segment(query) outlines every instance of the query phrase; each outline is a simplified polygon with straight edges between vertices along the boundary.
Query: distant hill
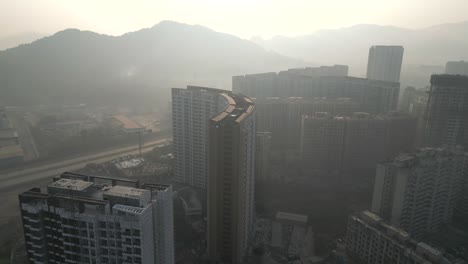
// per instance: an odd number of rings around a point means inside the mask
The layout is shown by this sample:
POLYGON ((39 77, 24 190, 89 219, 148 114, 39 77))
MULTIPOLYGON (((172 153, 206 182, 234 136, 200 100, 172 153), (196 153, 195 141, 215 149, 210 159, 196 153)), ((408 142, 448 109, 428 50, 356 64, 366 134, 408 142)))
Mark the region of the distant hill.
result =
POLYGON ((432 70, 440 71, 448 60, 468 59, 468 21, 465 22, 439 25, 418 30, 413 30, 389 26, 367 25, 363 24, 334 30, 322 30, 309 35, 294 37, 276 37, 266 40, 256 37, 251 40, 269 50, 277 52, 283 55, 301 59, 321 64, 348 64, 350 68, 350 73, 354 75, 365 75, 367 64, 368 50, 371 45, 401 45, 405 47, 404 62, 404 68, 406 72, 402 72, 402 82, 409 81, 404 79, 424 77, 432 70))
POLYGON ((0 37, 0 51, 3 50, 15 47, 22 44, 27 44, 46 36, 47 35, 39 33, 33 32, 26 32, 24 33, 18 34, 4 37, 0 37))
POLYGON ((184 87, 188 84, 211 86, 230 89, 231 85, 231 76, 239 74, 281 70, 286 68, 304 66, 302 61, 285 57, 272 52, 268 52, 256 44, 227 34, 219 33, 199 25, 190 25, 169 21, 163 21, 153 27, 125 34, 117 37, 97 34, 93 32, 68 29, 28 44, 0 52, 0 104, 49 104, 72 103, 104 104, 113 103, 156 103, 169 100, 170 87, 184 87))

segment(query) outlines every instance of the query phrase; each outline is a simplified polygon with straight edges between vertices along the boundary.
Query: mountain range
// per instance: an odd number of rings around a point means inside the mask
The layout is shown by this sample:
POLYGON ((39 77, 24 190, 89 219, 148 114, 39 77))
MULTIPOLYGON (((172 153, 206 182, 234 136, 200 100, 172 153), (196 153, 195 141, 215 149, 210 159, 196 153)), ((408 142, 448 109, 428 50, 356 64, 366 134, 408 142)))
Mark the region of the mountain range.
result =
POLYGON ((446 62, 450 60, 468 60, 468 21, 458 23, 444 24, 416 30, 389 26, 362 24, 350 27, 331 30, 322 30, 308 35, 293 37, 277 36, 267 40, 256 37, 250 39, 265 48, 293 58, 298 58, 320 64, 345 64, 350 66, 350 75, 365 76, 369 46, 375 45, 401 45, 405 47, 403 63, 402 83, 417 85, 427 84, 428 76, 433 72, 443 72, 446 62))
POLYGON ((0 38, 0 51, 3 50, 16 47, 17 46, 23 44, 27 44, 44 37, 47 35, 45 34, 34 32, 24 32, 18 34, 6 36, 0 38))
POLYGON ((468 22, 440 25, 418 30, 407 29, 389 26, 361 25, 333 30, 324 30, 300 37, 276 37, 266 40, 259 38, 247 40, 215 31, 199 25, 189 25, 171 21, 164 21, 152 27, 118 36, 111 36, 75 29, 68 29, 30 43, 0 51, 0 105, 23 105, 80 103, 97 104, 135 104, 168 102, 171 87, 184 87, 189 84, 231 89, 231 76, 236 75, 281 70, 294 67, 340 64, 350 65, 350 75, 365 76, 366 63, 369 46, 381 44, 403 45, 405 49, 401 85, 414 85, 420 87, 427 85, 431 73, 443 72, 446 60, 468 59, 468 22))
POLYGON ((163 21, 155 26, 119 36, 111 36, 75 29, 68 29, 38 40, 30 44, 23 45, 0 52, 0 104, 8 105, 21 104, 58 104, 79 103, 98 104, 153 103, 168 102, 171 87, 184 87, 189 84, 210 86, 227 89, 231 88, 231 76, 241 74, 268 71, 278 71, 285 68, 305 66, 301 60, 293 59, 265 50, 252 42, 230 35, 217 32, 202 26, 184 24, 171 21, 163 21))

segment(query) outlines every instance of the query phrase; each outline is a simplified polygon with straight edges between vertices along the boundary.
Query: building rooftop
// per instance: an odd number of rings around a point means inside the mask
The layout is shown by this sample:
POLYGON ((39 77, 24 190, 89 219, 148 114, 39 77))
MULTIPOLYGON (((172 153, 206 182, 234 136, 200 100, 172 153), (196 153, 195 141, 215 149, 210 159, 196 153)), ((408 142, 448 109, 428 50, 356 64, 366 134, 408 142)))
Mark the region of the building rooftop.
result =
POLYGON ((117 160, 113 161, 113 164, 119 169, 127 169, 137 167, 145 162, 144 158, 138 158, 134 157, 136 158, 125 159, 121 160, 117 160))
POLYGON ((220 94, 225 98, 228 104, 226 108, 221 112, 211 118, 211 121, 216 122, 220 122, 225 121, 232 120, 236 122, 240 122, 247 116, 251 114, 254 110, 255 106, 251 99, 241 94, 225 93, 220 94))
POLYGON ((104 190, 103 194, 111 196, 119 197, 123 197, 137 199, 143 198, 144 195, 150 191, 147 190, 124 186, 120 186, 116 185, 118 186, 113 186, 108 189, 109 190, 104 190))
POLYGON ((94 183, 80 180, 66 179, 62 178, 48 185, 48 187, 52 188, 68 190, 79 191, 84 191, 90 187, 94 185, 92 184, 94 183))
POLYGON ((359 214, 353 215, 351 217, 361 223, 372 229, 382 233, 386 237, 393 240, 397 240, 400 244, 413 251, 413 254, 417 255, 419 258, 424 259, 442 256, 442 252, 434 248, 429 245, 415 240, 410 238, 409 234, 405 231, 399 228, 390 225, 386 223, 377 215, 368 211, 364 211, 359 214))
POLYGON ((149 207, 142 208, 125 205, 117 204, 113 206, 113 210, 114 210, 127 213, 136 214, 141 214, 149 207))
POLYGON ((463 86, 467 88, 468 90, 468 76, 462 75, 439 74, 438 74, 435 74, 431 76, 430 82, 432 85, 451 86, 463 86))
POLYGON ((308 220, 308 216, 304 215, 297 214, 285 212, 277 212, 276 216, 276 220, 281 221, 290 221, 299 224, 307 224, 308 220))
POLYGON ((18 135, 16 130, 12 129, 0 129, 0 138, 18 138, 18 135))
POLYGON ((18 145, 14 145, 10 146, 5 146, 0 148, 0 159, 5 159, 17 157, 23 157, 24 155, 23 149, 18 145))
POLYGON ((145 127, 133 120, 124 115, 116 115, 112 117, 119 122, 123 127, 125 129, 145 129, 145 127))

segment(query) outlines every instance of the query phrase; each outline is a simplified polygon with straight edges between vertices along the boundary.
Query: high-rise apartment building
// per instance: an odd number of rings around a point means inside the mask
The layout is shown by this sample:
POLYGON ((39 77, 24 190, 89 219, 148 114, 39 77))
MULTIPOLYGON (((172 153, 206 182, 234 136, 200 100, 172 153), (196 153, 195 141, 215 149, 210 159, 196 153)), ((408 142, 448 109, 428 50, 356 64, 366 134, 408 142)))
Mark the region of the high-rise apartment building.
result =
POLYGON ((468 153, 465 153, 465 163, 464 170, 462 178, 460 185, 460 194, 459 198, 458 203, 455 210, 454 222, 459 226, 463 227, 466 230, 468 230, 468 153))
POLYGON ((256 180, 264 182, 270 179, 270 172, 271 174, 270 165, 270 161, 271 139, 271 132, 257 132, 256 137, 256 155, 255 176, 256 180))
POLYGON ((346 65, 335 65, 331 66, 309 67, 303 68, 299 68, 289 69, 285 72, 289 74, 293 74, 307 76, 315 77, 324 76, 348 76, 348 66, 346 65))
POLYGON ((228 91, 204 87, 188 86, 187 89, 172 88, 173 139, 175 159, 175 163, 174 172, 176 181, 200 188, 207 189, 208 164, 208 126, 210 118, 222 111, 228 106, 227 102, 221 94, 228 91))
POLYGON ((252 101, 247 97, 230 93, 221 93, 228 106, 222 111, 210 119, 209 126, 209 166, 208 189, 208 256, 211 261, 219 261, 223 263, 241 263, 246 255, 250 239, 253 234, 254 214, 255 157, 256 137, 255 107, 252 101))
POLYGON ((289 98, 270 98, 255 100, 257 119, 257 127, 258 131, 266 131, 271 132, 272 140, 272 151, 276 157, 280 153, 286 153, 286 160, 295 157, 299 151, 302 119, 302 115, 307 114, 311 114, 317 112, 327 112, 339 115, 351 114, 360 110, 359 104, 348 98, 326 99, 328 98, 312 98, 293 97, 289 98))
POLYGON ((383 160, 394 156, 401 152, 412 151, 416 129, 415 119, 407 115, 394 112, 378 115, 371 115, 367 113, 359 112, 347 115, 336 115, 325 112, 318 112, 303 116, 301 137, 301 156, 304 172, 316 170, 334 172, 353 172, 365 170, 373 170, 376 164, 383 160))
POLYGON ((27 252, 30 263, 123 263, 161 264, 174 263, 173 211, 172 202, 172 189, 171 185, 145 184, 141 186, 135 181, 82 175, 71 173, 65 173, 48 186, 44 193, 38 188, 34 188, 19 195, 20 206, 27 252))
POLYGON ((358 263, 373 264, 384 264, 388 263, 397 264, 450 264, 463 263, 463 261, 447 255, 423 242, 420 242, 410 237, 408 233, 401 229, 386 223, 382 218, 375 214, 368 211, 364 211, 350 216, 348 223, 346 237, 346 252, 352 259, 358 263))
POLYGON ((315 76, 301 75, 294 72, 294 70, 290 70, 277 73, 265 73, 240 76, 234 76, 232 80, 233 91, 237 93, 241 93, 257 100, 263 100, 269 97, 287 98, 292 97, 302 97, 306 98, 323 97, 330 99, 345 98, 349 98, 360 105, 362 111, 373 113, 379 113, 396 110, 399 96, 399 91, 400 87, 399 83, 344 76, 315 76))
POLYGON ((402 46, 384 46, 379 45, 373 46, 369 49, 368 63, 367 68, 367 79, 386 81, 399 83, 404 49, 402 46))
POLYGON ((468 62, 466 61, 449 61, 448 63, 447 61, 445 72, 446 74, 457 75, 464 75, 468 76, 468 62))
POLYGON ((378 164, 372 202, 372 211, 386 219, 393 225, 403 229, 416 238, 420 238, 427 234, 439 231, 442 226, 451 222, 456 205, 460 198, 460 189, 463 175, 465 155, 462 148, 425 148, 413 154, 402 154, 390 162, 378 164))
POLYGON ((431 75, 431 84, 425 117, 426 145, 432 147, 437 147, 447 145, 453 146, 457 145, 468 146, 468 76, 456 75, 431 75))

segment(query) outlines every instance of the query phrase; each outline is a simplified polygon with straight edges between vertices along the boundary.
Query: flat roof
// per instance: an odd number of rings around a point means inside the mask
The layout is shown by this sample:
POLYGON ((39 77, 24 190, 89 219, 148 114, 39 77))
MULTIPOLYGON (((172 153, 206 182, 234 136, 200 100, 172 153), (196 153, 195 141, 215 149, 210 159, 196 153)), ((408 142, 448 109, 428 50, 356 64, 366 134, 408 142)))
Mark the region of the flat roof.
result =
POLYGON ((93 185, 93 183, 91 182, 84 181, 80 180, 66 179, 62 178, 48 185, 48 187, 60 189, 63 189, 77 191, 83 191, 93 185))
POLYGON ((293 221, 306 224, 308 220, 308 216, 304 215, 297 214, 284 212, 277 212, 276 217, 277 220, 284 220, 293 221))
POLYGON ((13 146, 8 146, 0 147, 0 159, 16 157, 20 157, 24 156, 24 153, 22 147, 19 145, 11 145, 13 146))
POLYGON ((144 129, 145 127, 133 120, 124 115, 114 115, 113 117, 120 123, 122 124, 123 128, 128 129, 144 129))
POLYGON ((369 211, 364 211, 362 214, 376 222, 378 222, 382 220, 382 218, 375 214, 369 211))
POLYGON ((116 185, 105 191, 103 191, 103 194, 106 195, 118 197, 133 198, 139 198, 137 199, 143 198, 144 193, 149 193, 149 190, 135 188, 126 186, 122 186, 116 185))
POLYGON ((18 134, 17 134, 16 130, 12 129, 0 129, 0 138, 18 138, 18 134))

